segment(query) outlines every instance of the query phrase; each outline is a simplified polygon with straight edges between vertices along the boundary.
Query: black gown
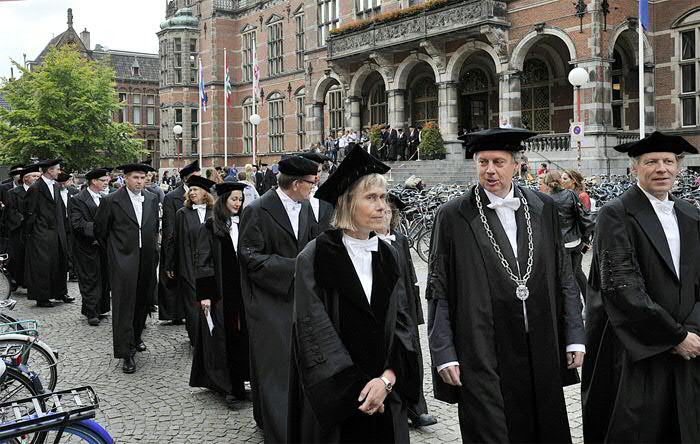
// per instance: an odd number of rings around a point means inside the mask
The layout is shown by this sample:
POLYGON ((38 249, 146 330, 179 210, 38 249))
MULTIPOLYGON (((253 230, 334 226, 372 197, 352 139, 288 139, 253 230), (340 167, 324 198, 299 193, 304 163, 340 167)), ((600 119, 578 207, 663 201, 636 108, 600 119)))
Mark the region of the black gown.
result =
MULTIPOLYGON (((169 254, 166 263, 167 269, 175 271, 175 277, 177 284, 177 295, 180 299, 179 305, 183 308, 185 314, 186 328, 191 346, 195 344, 195 340, 199 327, 199 316, 201 309, 197 296, 196 279, 196 254, 198 247, 200 229, 202 225, 196 209, 184 207, 177 211, 175 221, 175 244, 172 249, 174 254, 169 254)), ((205 221, 211 216, 211 208, 206 208, 205 221)))
MULTIPOLYGON (((525 196, 529 205, 534 251, 532 274, 528 282, 529 294, 527 301, 529 333, 525 330, 523 303, 516 298, 516 285, 509 279, 485 232, 475 202, 473 186, 466 194, 443 205, 437 213, 431 241, 427 294, 429 302, 428 327, 435 397, 446 402, 459 403, 460 428, 463 442, 570 442, 571 438, 562 386, 579 382, 576 370, 566 370, 566 345, 584 344, 585 334, 581 317, 582 306, 569 261, 561 240, 557 211, 550 196, 521 187, 515 187, 515 197, 525 196), (452 361, 460 362, 462 387, 445 384, 434 367, 452 361)), ((482 189, 480 195, 484 212, 495 239, 512 270, 527 270, 528 238, 523 204, 516 212, 518 257, 517 262, 504 229, 495 211, 487 207, 489 201, 482 189)))
POLYGON ((25 200, 25 232, 26 236, 25 253, 25 283, 28 289, 27 294, 28 299, 40 302, 45 302, 51 299, 60 299, 67 295, 67 278, 68 252, 65 223, 66 219, 66 211, 60 193, 60 188, 53 183, 53 198, 44 178, 40 178, 28 188, 25 200))
POLYGON ((25 286, 24 280, 25 266, 25 237, 24 226, 25 216, 24 212, 26 192, 23 185, 21 185, 7 192, 7 206, 4 211, 5 227, 8 237, 8 250, 9 256, 8 271, 18 286, 25 286))
POLYGON ((143 197, 141 230, 126 185, 115 192, 103 198, 96 214, 94 228, 95 236, 106 251, 112 300, 113 345, 115 358, 126 358, 134 355, 136 346, 140 342, 156 280, 158 220, 158 197, 146 190, 141 193, 143 197), (139 248, 139 230, 141 234, 141 248, 139 248))
POLYGON ((586 309, 587 356, 584 362, 582 378, 583 423, 584 441, 589 442, 700 442, 700 358, 686 360, 670 352, 690 331, 700 335, 700 269, 697 264, 700 253, 700 214, 694 206, 680 199, 674 199, 674 210, 680 234, 680 279, 676 274, 669 246, 662 226, 650 202, 637 185, 601 208, 598 216, 586 309))
POLYGON ((176 188, 165 195, 162 204, 162 219, 160 261, 158 285, 158 308, 160 320, 181 321, 186 315, 182 303, 182 299, 178 295, 178 280, 167 277, 168 264, 173 264, 175 260, 174 257, 176 249, 176 213, 184 204, 185 189, 183 183, 176 188))
POLYGON ((406 297, 396 251, 380 240, 377 252, 372 253, 373 278, 371 300, 369 304, 343 242, 341 230, 329 230, 310 243, 298 256, 296 266, 294 324, 288 431, 288 442, 307 443, 315 442, 380 443, 409 442, 406 404, 416 402, 419 388, 418 373, 415 365, 417 340, 413 333, 412 322, 407 312, 406 297), (397 375, 395 390, 385 399, 385 413, 371 416, 359 411, 357 397, 368 381, 381 375, 385 369, 392 369, 397 375))
POLYGON ((110 311, 110 299, 107 260, 104 249, 100 247, 94 232, 95 218, 98 208, 87 188, 68 200, 68 210, 73 242, 73 265, 78 277, 78 282, 82 300, 81 313, 89 319, 97 317, 110 311))
POLYGON ((196 253, 196 295, 198 302, 204 299, 211 299, 211 315, 214 325, 214 330, 210 333, 207 321, 200 308, 190 379, 191 386, 208 388, 224 394, 230 394, 241 400, 245 397, 245 381, 249 380, 249 339, 240 284, 240 269, 236 253, 230 235, 219 236, 214 233, 212 219, 208 219, 199 229, 198 247, 196 253))

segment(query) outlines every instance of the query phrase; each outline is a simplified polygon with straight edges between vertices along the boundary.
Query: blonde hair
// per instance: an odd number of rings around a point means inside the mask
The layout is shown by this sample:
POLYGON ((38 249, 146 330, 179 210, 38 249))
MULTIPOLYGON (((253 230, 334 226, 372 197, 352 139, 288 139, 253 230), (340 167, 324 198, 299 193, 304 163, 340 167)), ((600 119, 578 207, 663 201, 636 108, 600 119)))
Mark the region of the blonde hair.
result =
POLYGON ((386 188, 387 182, 384 176, 374 173, 362 177, 355 182, 347 191, 340 195, 336 203, 334 215, 331 224, 336 228, 351 231, 357 231, 353 218, 357 205, 356 196, 371 187, 376 186, 380 186, 386 188))
MULTIPOLYGON (((206 190, 202 189, 204 188, 196 187, 205 191, 204 202, 207 206, 207 208, 211 208, 214 204, 215 200, 211 193, 206 190)), ((185 195, 184 206, 190 209, 191 209, 194 204, 193 203, 190 198, 190 194, 188 191, 185 195)))

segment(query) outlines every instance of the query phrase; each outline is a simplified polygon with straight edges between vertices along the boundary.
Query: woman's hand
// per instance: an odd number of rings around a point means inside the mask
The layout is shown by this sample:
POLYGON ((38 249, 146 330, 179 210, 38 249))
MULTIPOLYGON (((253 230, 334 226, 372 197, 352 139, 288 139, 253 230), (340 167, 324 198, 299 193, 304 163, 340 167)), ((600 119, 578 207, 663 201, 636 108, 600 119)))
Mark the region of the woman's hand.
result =
POLYGON ((200 302, 201 306, 205 313, 209 312, 210 310, 211 304, 211 300, 209 299, 205 299, 201 301, 200 302))
POLYGON ((173 271, 166 271, 166 274, 169 279, 174 279, 175 277, 175 272, 173 271))

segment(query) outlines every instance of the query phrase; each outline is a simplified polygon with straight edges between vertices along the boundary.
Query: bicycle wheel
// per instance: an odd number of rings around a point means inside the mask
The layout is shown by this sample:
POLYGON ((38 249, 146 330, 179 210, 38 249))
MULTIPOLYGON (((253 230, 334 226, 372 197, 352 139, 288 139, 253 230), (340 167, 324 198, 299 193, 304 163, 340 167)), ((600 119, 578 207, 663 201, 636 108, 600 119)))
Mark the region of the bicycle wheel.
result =
MULTIPOLYGON (((39 394, 30 378, 18 368, 8 365, 6 369, 4 382, 0 384, 0 404, 3 403, 37 396, 39 394)), ((34 433, 30 434, 25 434, 20 437, 7 440, 2 442, 10 443, 25 444, 38 444, 43 442, 43 433, 34 433)), ((44 401, 37 400, 40 404, 41 411, 45 410, 44 401)), ((28 411, 28 416, 36 412, 28 411)))
MULTIPOLYGON (((112 444, 113 440, 107 431, 98 423, 93 420, 83 420, 66 426, 61 435, 60 443, 78 443, 101 444, 112 444)), ((58 429, 54 430, 49 430, 40 442, 45 443, 53 443, 58 433, 58 429)))
POLYGON ((418 239, 415 245, 415 249, 422 260, 426 263, 428 263, 430 250, 430 245, 431 231, 426 229, 422 231, 418 237, 418 239))
POLYGON ((0 299, 8 299, 12 291, 12 285, 8 277, 4 271, 0 271, 0 299))
MULTIPOLYGON (((35 341, 30 349, 27 361, 22 363, 30 370, 37 374, 45 388, 49 391, 54 391, 57 381, 57 358, 48 346, 40 341, 35 341)), ((0 336, 0 356, 11 354, 17 349, 25 345, 27 341, 26 335, 11 334, 0 336)))
MULTIPOLYGON (((0 323, 13 323, 17 322, 17 319, 9 315, 4 313, 0 313, 0 323)), ((15 330, 22 328, 21 327, 20 325, 16 325, 11 328, 15 330)))

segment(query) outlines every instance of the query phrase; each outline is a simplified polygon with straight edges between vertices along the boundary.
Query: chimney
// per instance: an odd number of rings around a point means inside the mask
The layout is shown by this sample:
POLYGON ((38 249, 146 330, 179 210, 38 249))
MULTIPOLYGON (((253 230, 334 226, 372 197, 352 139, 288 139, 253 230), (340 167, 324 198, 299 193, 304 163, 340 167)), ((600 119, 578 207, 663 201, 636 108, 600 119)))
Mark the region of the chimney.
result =
POLYGON ((84 31, 81 32, 80 37, 83 43, 88 50, 92 49, 91 48, 90 35, 90 31, 89 33, 85 27, 84 31))

